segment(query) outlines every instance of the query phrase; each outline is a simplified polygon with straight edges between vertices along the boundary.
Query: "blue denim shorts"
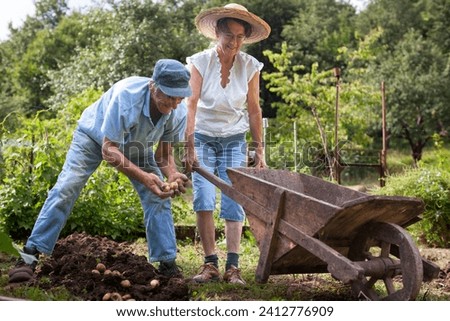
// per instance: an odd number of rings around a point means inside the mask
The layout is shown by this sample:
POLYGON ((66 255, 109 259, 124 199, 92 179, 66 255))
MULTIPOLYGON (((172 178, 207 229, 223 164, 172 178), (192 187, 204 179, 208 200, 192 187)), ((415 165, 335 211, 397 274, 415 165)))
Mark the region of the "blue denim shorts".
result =
MULTIPOLYGON (((224 180, 231 183, 225 169, 229 167, 234 168, 246 166, 246 155, 247 145, 245 139, 245 133, 238 134, 227 137, 210 137, 199 133, 195 133, 195 148, 200 166, 224 180)), ((193 201, 194 211, 214 211, 216 202, 216 187, 202 176, 195 171, 192 175, 194 200, 193 201)), ((221 192, 220 218, 233 221, 244 221, 245 215, 243 207, 221 192)))

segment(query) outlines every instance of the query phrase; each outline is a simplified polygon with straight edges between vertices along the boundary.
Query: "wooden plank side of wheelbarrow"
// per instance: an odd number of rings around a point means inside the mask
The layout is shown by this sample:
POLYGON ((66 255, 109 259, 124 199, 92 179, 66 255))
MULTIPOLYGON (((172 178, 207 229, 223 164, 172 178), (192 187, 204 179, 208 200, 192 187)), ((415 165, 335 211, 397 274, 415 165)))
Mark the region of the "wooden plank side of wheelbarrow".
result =
POLYGON ((228 171, 229 175, 240 176, 247 176, 254 180, 258 179, 286 189, 301 193, 330 204, 340 206, 345 203, 363 196, 367 195, 367 194, 350 189, 340 185, 329 182, 317 177, 300 173, 297 173, 285 170, 266 169, 244 168, 230 168, 228 171))
MULTIPOLYGON (((228 169, 228 174, 234 190, 247 197, 260 206, 248 206, 243 205, 249 218, 251 230, 254 234, 257 241, 261 241, 267 237, 265 229, 265 225, 269 218, 264 217, 265 213, 259 210, 259 207, 267 209, 271 208, 276 201, 275 196, 275 191, 279 188, 287 192, 281 210, 280 218, 286 221, 308 235, 312 236, 318 232, 324 225, 341 208, 334 205, 312 197, 301 192, 293 191, 281 186, 276 185, 262 178, 250 175, 239 170, 232 169, 228 169)), ((288 244, 286 250, 290 250, 292 246, 288 244)), ((283 255, 284 253, 279 253, 274 256, 277 257, 283 255)), ((285 250, 279 249, 283 252, 285 250)))
MULTIPOLYGON (((284 171, 280 172, 273 170, 260 170, 252 171, 245 169, 237 169, 229 168, 227 172, 232 183, 233 189, 246 196, 264 208, 270 208, 274 201, 274 192, 278 188, 291 192, 286 194, 283 212, 281 218, 303 231, 305 233, 312 236, 318 232, 324 225, 341 207, 314 197, 304 192, 307 188, 303 186, 301 175, 292 175, 284 171), (272 182, 281 173, 281 175, 287 175, 283 185, 278 185, 272 182), (295 187, 296 190, 290 189, 295 187)), ((252 212, 257 217, 263 213, 254 212, 252 208, 247 208, 247 212, 252 212)), ((333 185, 335 184, 327 183, 333 185)))

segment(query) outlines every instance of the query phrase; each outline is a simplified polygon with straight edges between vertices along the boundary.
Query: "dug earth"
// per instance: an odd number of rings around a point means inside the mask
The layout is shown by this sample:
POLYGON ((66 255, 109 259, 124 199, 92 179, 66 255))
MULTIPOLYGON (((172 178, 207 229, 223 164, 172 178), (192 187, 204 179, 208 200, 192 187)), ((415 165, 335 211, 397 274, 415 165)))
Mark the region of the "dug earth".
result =
POLYGON ((77 299, 87 301, 114 300, 124 300, 167 301, 188 300, 188 287, 184 279, 174 278, 167 278, 159 274, 153 265, 147 261, 147 257, 133 254, 126 243, 118 243, 103 237, 95 237, 82 233, 74 233, 58 241, 51 257, 45 258, 37 271, 37 275, 32 285, 45 289, 49 289, 62 286, 69 290, 77 299))
MULTIPOLYGON (((167 278, 157 273, 156 269, 147 259, 144 255, 135 254, 136 250, 132 243, 123 242, 119 243, 105 237, 93 236, 83 233, 74 233, 58 241, 52 255, 48 257, 43 257, 36 272, 36 278, 26 285, 48 290, 64 287, 71 293, 74 300, 93 301, 111 300, 162 301, 188 301, 192 299, 192 286, 189 279, 167 278)), ((315 275, 283 276, 271 276, 267 287, 286 288, 285 293, 281 292, 277 294, 285 300, 296 298, 295 294, 302 293, 302 300, 355 300, 348 286, 344 286, 342 282, 315 275)), ((425 283, 417 300, 429 300, 432 293, 447 300, 450 292, 450 249, 424 248, 420 250, 422 256, 440 266, 441 270, 438 277, 430 282, 425 283)), ((231 288, 219 294, 214 292, 210 300, 246 300, 241 291, 231 288)), ((12 292, 12 287, 20 287, 21 284, 9 284, 4 287, 5 293, 12 292)), ((13 260, 4 258, 7 262, 13 260)), ((251 295, 251 291, 245 292, 251 295)), ((254 300, 252 296, 248 300, 254 300)))

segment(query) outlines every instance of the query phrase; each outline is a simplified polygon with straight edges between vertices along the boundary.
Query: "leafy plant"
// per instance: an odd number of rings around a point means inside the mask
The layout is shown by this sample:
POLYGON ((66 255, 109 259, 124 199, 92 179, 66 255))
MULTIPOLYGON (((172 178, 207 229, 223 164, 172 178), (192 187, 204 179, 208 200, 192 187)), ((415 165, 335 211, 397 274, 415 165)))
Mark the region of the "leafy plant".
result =
POLYGON ((4 232, 0 230, 0 252, 16 256, 18 256, 18 251, 14 248, 12 239, 4 232))
POLYGON ((374 191, 375 194, 386 195, 416 197, 422 199, 425 204, 425 209, 422 215, 422 220, 409 228, 412 234, 416 236, 421 241, 429 246, 443 247, 446 248, 450 247, 450 176, 449 172, 436 168, 422 166, 416 169, 408 169, 402 174, 387 176, 385 187, 374 191))

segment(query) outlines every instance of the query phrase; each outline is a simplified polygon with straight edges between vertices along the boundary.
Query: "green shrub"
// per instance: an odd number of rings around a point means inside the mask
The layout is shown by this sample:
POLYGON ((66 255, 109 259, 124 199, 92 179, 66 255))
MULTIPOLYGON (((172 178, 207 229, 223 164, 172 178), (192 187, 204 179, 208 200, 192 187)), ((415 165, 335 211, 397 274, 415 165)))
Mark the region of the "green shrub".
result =
POLYGON ((425 204, 425 209, 422 215, 422 220, 409 228, 410 232, 426 245, 436 247, 450 247, 450 176, 449 171, 438 167, 433 168, 429 167, 418 167, 420 168, 406 170, 404 173, 387 177, 385 187, 375 190, 374 193, 382 195, 416 197, 422 199, 425 204))
MULTIPOLYGON (((196 216, 193 210, 192 200, 187 199, 186 194, 182 196, 172 199, 172 212, 175 225, 188 225, 195 226, 196 222, 196 216)), ((187 192, 188 193, 192 191, 191 189, 188 189, 187 192)))
POLYGON ((5 126, 6 120, 3 124, 1 140, 3 163, 3 173, 0 186, 0 221, 13 238, 20 238, 32 229, 39 208, 43 205, 48 189, 55 183, 58 172, 62 165, 67 144, 68 138, 62 123, 52 124, 52 120, 41 119, 42 113, 32 119, 28 119, 23 116, 10 115, 10 121, 12 117, 17 126, 13 131, 5 126))
POLYGON ((103 162, 90 178, 81 193, 78 199, 63 231, 62 235, 67 235, 77 231, 83 231, 89 234, 107 236, 118 241, 131 240, 145 232, 143 221, 143 211, 137 194, 128 178, 103 162))

